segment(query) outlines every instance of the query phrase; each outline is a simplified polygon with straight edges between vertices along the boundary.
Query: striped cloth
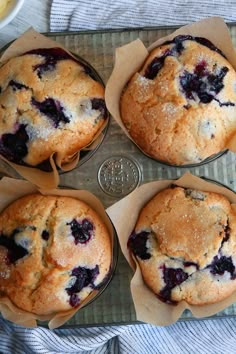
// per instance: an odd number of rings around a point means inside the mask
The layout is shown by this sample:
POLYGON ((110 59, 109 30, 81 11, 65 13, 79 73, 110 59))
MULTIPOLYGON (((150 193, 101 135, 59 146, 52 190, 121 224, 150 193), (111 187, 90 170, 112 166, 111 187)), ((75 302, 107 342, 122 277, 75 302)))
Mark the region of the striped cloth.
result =
POLYGON ((145 26, 170 25, 184 24, 207 17, 214 16, 222 16, 227 22, 236 21, 236 0, 207 0, 151 0, 121 0, 117 1, 101 0, 92 1, 86 0, 52 0, 50 24, 51 31, 74 30, 87 29, 110 28, 142 27, 145 26))
POLYGON ((63 353, 84 354, 88 353, 93 354, 179 354, 199 353, 197 354, 231 354, 236 353, 235 345, 236 341, 236 321, 233 319, 226 319, 206 321, 198 321, 180 322, 168 327, 157 327, 150 325, 134 325, 115 327, 107 327, 99 328, 60 330, 60 329, 52 331, 42 328, 34 329, 25 329, 0 319, 0 353, 23 354, 49 354, 63 353))
MULTIPOLYGON (((148 324, 113 327, 78 329, 59 329, 52 331, 43 328, 27 329, 10 323, 0 318, 0 354, 26 354, 36 353, 45 354, 64 353, 117 354, 164 354, 168 353, 179 354, 197 353, 202 354, 231 354, 236 353, 235 345, 236 341, 236 320, 232 318, 215 320, 180 322, 168 327, 156 327, 148 324)), ((117 1, 101 0, 92 1, 88 0, 53 0, 51 8, 50 23, 51 31, 108 28, 131 27, 183 24, 209 16, 221 16, 227 21, 236 21, 236 1, 174 0, 146 0, 121 0, 117 1)))

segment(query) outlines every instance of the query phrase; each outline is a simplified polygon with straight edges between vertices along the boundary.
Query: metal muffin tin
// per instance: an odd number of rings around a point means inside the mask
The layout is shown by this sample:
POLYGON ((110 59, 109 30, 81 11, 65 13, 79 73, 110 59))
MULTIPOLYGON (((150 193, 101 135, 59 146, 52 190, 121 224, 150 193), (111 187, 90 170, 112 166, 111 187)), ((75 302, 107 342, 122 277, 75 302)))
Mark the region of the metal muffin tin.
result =
MULTIPOLYGON (((139 185, 155 180, 164 179, 177 179, 187 171, 198 176, 203 176, 223 184, 231 189, 236 190, 236 154, 228 152, 212 161, 200 166, 184 166, 180 167, 168 166, 144 155, 125 135, 115 121, 111 119, 105 138, 99 149, 88 161, 77 168, 60 176, 60 184, 70 186, 77 189, 86 189, 96 195, 106 207, 112 205, 139 185)), ((159 28, 151 28, 78 32, 47 33, 47 35, 81 57, 86 59, 99 74, 104 82, 106 83, 112 71, 114 60, 115 49, 138 38, 142 40, 147 47, 156 40, 173 32, 176 27, 161 27, 159 28)), ((99 297, 89 305, 78 311, 63 327, 68 328, 128 324, 137 323, 134 307, 130 291, 130 283, 133 273, 119 248, 119 255, 116 271, 111 283, 99 297)), ((232 305, 211 318, 216 318, 230 316, 236 316, 236 305, 232 305)), ((194 320, 193 315, 189 311, 185 311, 179 320, 194 320)), ((236 24, 229 27, 233 42, 236 47, 236 24)))

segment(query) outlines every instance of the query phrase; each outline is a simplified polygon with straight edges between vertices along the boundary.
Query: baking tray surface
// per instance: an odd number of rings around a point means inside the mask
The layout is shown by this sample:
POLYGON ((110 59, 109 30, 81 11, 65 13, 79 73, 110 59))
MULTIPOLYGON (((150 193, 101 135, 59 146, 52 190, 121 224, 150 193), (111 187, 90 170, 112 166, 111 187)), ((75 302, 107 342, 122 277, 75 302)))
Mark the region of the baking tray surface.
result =
MULTIPOLYGON (((78 168, 60 176, 60 184, 80 189, 86 189, 93 193, 108 207, 130 192, 139 185, 158 179, 177 179, 187 171, 198 176, 203 176, 222 183, 235 191, 236 187, 236 154, 228 152, 216 160, 202 166, 188 169, 184 168, 169 167, 155 161, 141 153, 139 149, 130 141, 112 118, 108 130, 108 131, 102 144, 97 151, 88 161, 78 168)), ((115 48, 139 38, 148 46, 157 39, 167 35, 174 31, 177 27, 161 27, 155 28, 116 30, 50 33, 45 34, 60 43, 89 62, 97 71, 102 79, 106 83, 112 71, 114 60, 115 48)), ((68 328, 115 325, 133 324, 137 322, 129 286, 132 276, 132 271, 119 249, 119 257, 115 275, 110 284, 99 298, 88 306, 82 309, 62 327, 68 328)), ((236 303, 210 318, 228 317, 236 316, 236 303)), ((236 47, 236 23, 229 26, 234 46, 236 47)), ((193 315, 189 311, 185 311, 182 315, 180 320, 194 320, 193 315)))

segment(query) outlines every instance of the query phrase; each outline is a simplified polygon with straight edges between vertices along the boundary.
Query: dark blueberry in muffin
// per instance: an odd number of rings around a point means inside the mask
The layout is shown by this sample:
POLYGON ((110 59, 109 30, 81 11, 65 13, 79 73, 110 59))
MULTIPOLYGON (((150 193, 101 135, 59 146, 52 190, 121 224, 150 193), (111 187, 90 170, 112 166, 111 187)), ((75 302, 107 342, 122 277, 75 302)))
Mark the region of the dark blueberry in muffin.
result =
POLYGON ((146 231, 141 231, 141 232, 136 234, 134 231, 129 237, 127 245, 128 247, 135 255, 144 260, 149 259, 151 258, 151 254, 149 253, 146 245, 150 232, 146 231))
POLYGON ((196 41, 196 42, 209 48, 209 49, 218 53, 224 57, 226 57, 225 56, 222 51, 215 46, 212 42, 205 38, 201 37, 196 37, 189 35, 178 35, 180 36, 176 36, 173 40, 167 41, 163 44, 165 45, 168 44, 175 43, 176 49, 176 50, 180 55, 184 48, 183 43, 183 42, 189 40, 196 41))
POLYGON ((68 295, 70 295, 70 303, 73 307, 79 304, 80 303, 74 300, 77 299, 74 295, 78 293, 85 287, 89 286, 93 288, 95 287, 94 282, 96 278, 99 273, 99 268, 97 264, 94 269, 90 269, 83 267, 74 268, 72 271, 71 276, 77 277, 75 282, 71 287, 67 288, 66 289, 68 295), (72 303, 77 303, 73 306, 72 303))
POLYGON ((75 240, 76 241, 74 241, 76 245, 79 243, 85 244, 86 243, 89 241, 92 235, 92 232, 94 228, 93 224, 87 219, 83 219, 82 222, 79 222, 75 219, 74 219, 67 225, 70 225, 72 234, 75 240))
POLYGON ((36 99, 32 97, 31 103, 43 114, 45 115, 52 120, 56 128, 58 127, 61 122, 64 123, 69 123, 70 121, 69 117, 67 117, 64 111, 64 109, 61 105, 59 101, 52 98, 48 98, 41 102, 37 101, 36 99))
POLYGON ((48 231, 47 230, 43 230, 42 235, 41 235, 44 240, 46 241, 49 239, 49 235, 50 236, 48 231))
POLYGON ((90 77, 96 81, 98 81, 91 68, 85 64, 76 59, 68 53, 62 49, 60 48, 41 48, 33 50, 32 50, 24 54, 27 54, 38 55, 45 58, 44 62, 40 64, 34 65, 33 69, 37 74, 40 79, 42 79, 44 74, 51 71, 55 69, 58 61, 65 60, 72 60, 79 63, 84 69, 85 73, 90 76, 90 77))
POLYGON ((171 291, 175 286, 179 285, 188 279, 188 274, 184 272, 181 268, 173 269, 175 268, 167 268, 164 264, 163 269, 163 278, 165 283, 166 283, 165 287, 161 290, 159 294, 157 295, 160 300, 171 304, 175 304, 176 302, 172 300, 171 299, 171 291))
POLYGON ((191 267, 192 266, 196 267, 197 271, 199 269, 199 265, 197 263, 189 261, 186 261, 183 263, 184 267, 191 267))
POLYGON ((27 143, 29 139, 28 135, 26 131, 26 125, 22 124, 21 124, 18 129, 14 134, 10 133, 3 134, 0 141, 0 154, 10 161, 18 163, 21 163, 23 158, 27 155, 28 151, 26 142, 27 143))
POLYGON ((180 77, 180 84, 184 93, 188 99, 195 100, 196 95, 203 104, 209 103, 213 100, 218 93, 222 90, 224 86, 223 81, 225 76, 228 71, 227 67, 220 68, 216 73, 211 73, 206 69, 206 65, 204 61, 198 64, 195 69, 193 74, 185 70, 183 74, 180 77))
POLYGON ((104 99, 97 98, 93 98, 92 100, 91 98, 92 109, 95 110, 99 110, 101 113, 101 117, 106 118, 108 117, 108 114, 104 99))
POLYGON ((158 58, 154 58, 152 62, 148 66, 144 75, 146 79, 152 80, 156 77, 158 73, 162 68, 164 65, 165 58, 169 55, 169 51, 167 51, 164 55, 158 58))
POLYGON ((79 305, 80 301, 80 300, 77 294, 73 293, 75 294, 71 294, 69 300, 69 304, 70 302, 71 307, 75 307, 79 305))
MULTIPOLYGON (((170 49, 166 50, 162 56, 158 58, 154 58, 152 62, 149 65, 144 75, 147 79, 153 80, 157 75, 164 65, 165 58, 168 56, 176 56, 181 55, 184 49, 184 47, 183 43, 188 40, 196 41, 197 42, 220 54, 225 57, 223 53, 217 48, 208 40, 204 38, 198 37, 193 37, 189 35, 178 35, 180 36, 176 36, 173 40, 163 43, 163 45, 174 44, 174 46, 170 49)), ((210 99, 202 96, 202 102, 207 103, 206 101, 210 99)), ((200 66, 198 66, 195 73, 199 75, 199 72, 200 66)))
POLYGON ((210 268, 210 272, 214 275, 222 275, 226 272, 229 272, 231 275, 231 279, 235 279, 236 277, 235 271, 235 267, 232 261, 232 257, 221 256, 220 258, 217 256, 215 256, 212 262, 207 268, 210 268))
POLYGON ((41 48, 33 50, 32 50, 24 54, 40 55, 39 56, 45 57, 45 61, 43 63, 35 65, 32 69, 37 72, 38 77, 41 79, 44 73, 54 70, 58 61, 62 60, 66 60, 70 59, 71 60, 75 60, 69 54, 62 49, 60 48, 41 48))
POLYGON ((9 87, 10 85, 13 89, 13 91, 24 89, 27 89, 25 90, 29 89, 29 87, 16 81, 12 80, 9 82, 9 87))
POLYGON ((28 253, 27 249, 23 248, 21 245, 17 245, 14 239, 14 236, 20 231, 18 230, 14 230, 10 236, 8 237, 2 234, 0 236, 0 246, 6 247, 8 251, 7 258, 8 263, 14 263, 18 260, 26 256, 28 253))

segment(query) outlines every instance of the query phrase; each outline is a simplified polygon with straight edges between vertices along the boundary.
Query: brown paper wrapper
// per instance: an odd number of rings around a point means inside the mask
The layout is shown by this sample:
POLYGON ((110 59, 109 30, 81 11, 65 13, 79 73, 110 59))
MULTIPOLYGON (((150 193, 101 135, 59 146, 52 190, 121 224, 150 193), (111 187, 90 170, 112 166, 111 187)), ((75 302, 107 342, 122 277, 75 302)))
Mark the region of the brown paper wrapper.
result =
POLYGON ((152 182, 145 184, 138 188, 126 197, 106 210, 111 219, 116 229, 123 254, 134 271, 134 275, 131 281, 131 291, 136 313, 137 320, 160 326, 169 325, 177 321, 185 309, 189 309, 195 317, 200 318, 213 315, 229 306, 236 301, 236 291, 229 297, 222 301, 214 304, 199 306, 193 306, 188 304, 184 301, 179 302, 176 306, 171 305, 161 302, 151 290, 144 283, 139 265, 132 257, 127 247, 127 242, 130 235, 135 227, 140 211, 152 197, 162 190, 166 188, 173 183, 179 186, 196 189, 209 192, 214 192, 219 193, 227 197, 233 205, 232 205, 236 212, 236 194, 226 188, 194 176, 189 173, 187 173, 177 180, 165 180, 152 182))
MULTIPOLYGON (((105 98, 107 107, 113 117, 124 132, 133 143, 138 146, 129 134, 122 121, 120 113, 120 97, 125 86, 133 75, 141 68, 147 57, 150 51, 159 46, 166 41, 171 40, 178 35, 189 35, 201 37, 208 39, 225 54, 226 57, 236 71, 236 54, 233 46, 228 28, 221 17, 212 17, 189 25, 184 26, 173 32, 173 33, 154 42, 150 47, 146 48, 140 39, 138 39, 128 44, 116 49, 115 56, 115 63, 113 71, 106 85, 105 98)), ((236 133, 231 138, 226 147, 224 147, 236 153, 236 133)), ((147 155, 143 150, 142 152, 147 155)))
MULTIPOLYGON (((36 168, 23 166, 10 162, 0 155, 0 158, 6 162, 21 176, 40 188, 56 188, 59 182, 59 176, 57 168, 58 167, 63 171, 69 171, 75 168, 79 161, 80 157, 80 151, 68 157, 66 163, 62 163, 62 156, 58 153, 53 153, 49 158, 52 169, 52 172, 45 172, 36 168)), ((13 57, 21 55, 28 51, 39 48, 49 48, 60 47, 77 60, 80 60, 59 43, 50 39, 30 28, 30 29, 12 43, 1 56, 0 61, 0 65, 13 57)), ((107 124, 107 119, 103 126, 99 130, 90 143, 82 150, 92 150, 96 148, 99 143, 101 143, 102 136, 102 132, 107 124)))
MULTIPOLYGON (((92 194, 84 190, 56 189, 41 189, 39 190, 29 182, 5 177, 0 182, 0 213, 11 203, 22 196, 38 192, 45 195, 49 195, 68 196, 82 200, 94 209, 101 218, 105 224, 109 232, 111 239, 111 244, 112 250, 114 245, 114 231, 113 226, 107 215, 101 202, 92 194)), ((71 318, 78 310, 86 305, 98 295, 99 291, 95 290, 75 309, 70 310, 55 314, 43 316, 39 316, 20 309, 16 306, 7 298, 0 298, 0 311, 5 319, 26 327, 37 327, 37 320, 44 321, 49 321, 48 326, 51 329, 59 327, 71 318)))

